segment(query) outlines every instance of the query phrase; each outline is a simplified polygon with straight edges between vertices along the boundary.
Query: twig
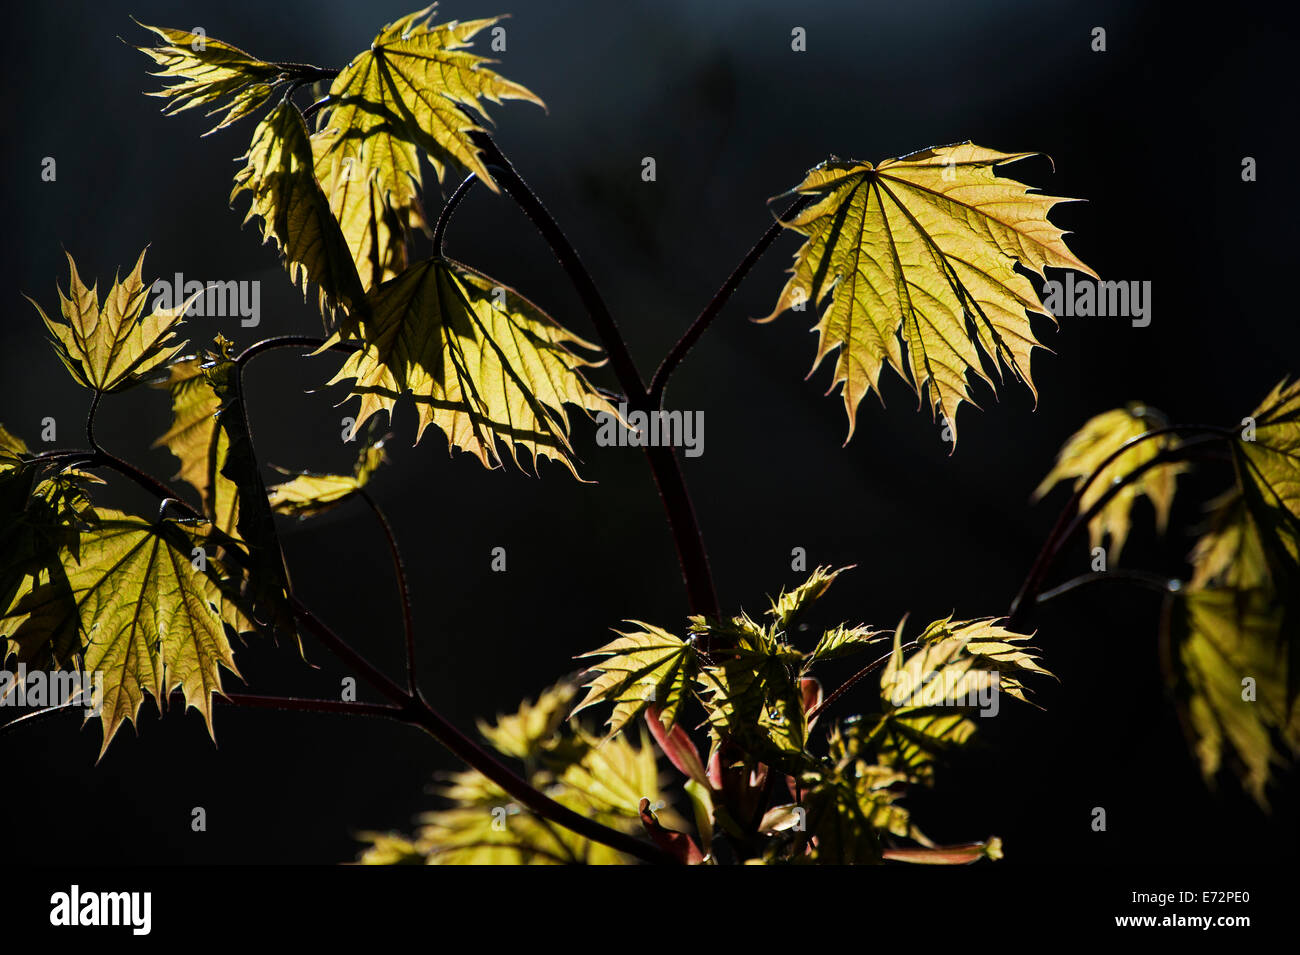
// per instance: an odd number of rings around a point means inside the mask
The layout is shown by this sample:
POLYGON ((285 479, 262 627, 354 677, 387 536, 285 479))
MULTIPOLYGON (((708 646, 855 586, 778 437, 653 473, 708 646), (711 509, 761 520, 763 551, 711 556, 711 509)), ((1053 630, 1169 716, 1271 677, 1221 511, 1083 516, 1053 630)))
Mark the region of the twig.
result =
POLYGON ((358 493, 371 510, 381 526, 389 546, 403 612, 403 617, 408 679, 408 691, 411 696, 418 696, 417 663, 412 609, 407 576, 391 523, 367 489, 363 488, 358 493))
POLYGON ((782 232, 785 221, 802 211, 812 200, 813 196, 805 195, 798 198, 772 223, 683 335, 674 345, 655 372, 649 388, 649 400, 653 408, 661 408, 668 379, 714 319, 721 311, 748 273, 782 232))
POLYGON ((444 246, 446 229, 456 208, 469 192, 478 180, 477 176, 471 172, 457 187, 446 201, 436 221, 432 236, 432 245, 436 255, 445 256, 444 246))
MULTIPOLYGON (((574 248, 540 199, 525 182, 486 131, 469 133, 485 163, 494 170, 498 184, 515 201, 534 224, 552 250, 582 301, 608 355, 611 367, 633 409, 652 410, 648 393, 617 325, 593 280, 574 248)), ((665 509, 686 588, 691 612, 715 618, 720 616, 711 570, 697 519, 676 454, 671 447, 646 445, 645 451, 665 509)))

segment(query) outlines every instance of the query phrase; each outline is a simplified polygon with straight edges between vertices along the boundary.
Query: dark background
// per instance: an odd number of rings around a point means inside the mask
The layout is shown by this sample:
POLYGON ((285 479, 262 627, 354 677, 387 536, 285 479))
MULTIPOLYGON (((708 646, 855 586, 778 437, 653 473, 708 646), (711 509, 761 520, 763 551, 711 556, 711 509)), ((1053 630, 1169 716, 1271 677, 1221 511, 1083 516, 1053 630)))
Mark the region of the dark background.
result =
MULTIPOLYGON (((798 240, 783 236, 678 373, 668 405, 706 411, 705 456, 685 461, 725 611, 763 611, 767 595, 797 581, 790 549, 806 547, 809 564, 857 564, 820 607, 819 622, 895 623, 1004 613, 1066 494, 1032 507, 1028 499, 1062 441, 1090 415, 1141 398, 1182 422, 1236 423, 1296 362, 1295 310, 1276 293, 1291 286, 1292 46, 1258 5, 1238 4, 1213 21, 1168 17, 1157 4, 515 2, 501 71, 544 97, 550 112, 520 102, 493 109, 499 140, 581 250, 646 375, 771 220, 764 203, 829 154, 875 160, 957 140, 1052 155, 1016 164, 1009 173, 1050 193, 1089 199, 1055 211, 1076 252, 1105 278, 1153 282, 1153 323, 1065 318, 1033 361, 1040 405, 1014 385, 962 412, 955 456, 897 378, 885 382, 886 409, 868 398, 850 446, 839 396, 823 397, 830 368, 804 381, 814 350, 810 314, 755 327, 746 319, 769 313, 798 240), (1259 182, 1240 181, 1242 156, 1258 159, 1259 182), (790 51, 791 27, 807 28, 808 52, 790 51), (1091 52, 1092 27, 1107 28, 1108 52, 1091 52), (656 157, 658 182, 641 181, 641 157, 656 157)), ((161 118, 147 59, 118 40, 147 41, 128 18, 207 32, 262 57, 340 66, 415 2, 158 3, 16 4, 3 35, 6 239, 0 281, 9 300, 0 332, 0 421, 36 444, 43 416, 58 420, 60 446, 79 446, 87 396, 63 372, 23 291, 52 308, 66 277, 62 246, 104 284, 151 242, 145 276, 262 280, 262 326, 243 330, 234 319, 193 319, 191 341, 319 332, 315 309, 292 290, 272 251, 226 207, 231 176, 252 132, 248 121, 209 137, 199 112, 161 118), (57 159, 57 182, 40 181, 43 156, 57 159)), ((685 597, 651 478, 638 450, 596 448, 591 426, 576 428, 587 485, 548 465, 538 478, 451 457, 435 428, 414 448, 414 414, 402 405, 375 492, 398 527, 412 579, 425 694, 464 728, 543 688, 629 616, 681 630, 685 597), (494 546, 507 548, 508 572, 488 571, 494 546)), ((96 769, 100 732, 61 717, 4 737, 0 798, 6 859, 16 862, 337 862, 354 856, 358 830, 405 829, 434 802, 427 785, 455 762, 424 735, 396 724, 220 708, 215 748, 196 713, 157 715, 146 703, 138 739, 126 729, 96 769), (192 807, 207 809, 208 832, 190 832, 192 807)), ((1213 795, 1203 785, 1163 693, 1156 648, 1159 598, 1112 587, 1061 598, 1035 620, 1046 663, 1061 679, 1038 684, 1040 710, 1012 704, 980 728, 982 744, 941 774, 938 791, 911 799, 920 825, 939 842, 1002 835, 1010 862, 1280 861, 1296 851, 1295 815, 1282 793, 1270 820, 1229 782, 1213 795), (1109 831, 1090 831, 1094 806, 1107 808, 1109 831)), ((304 525, 283 525, 283 543, 299 596, 368 656, 400 675, 400 617, 384 540, 360 503, 304 525)), ((263 461, 298 468, 345 468, 353 451, 339 442, 342 390, 319 391, 338 361, 283 352, 259 360, 247 378, 254 431, 263 461)), ((513 205, 480 189, 462 206, 448 239, 451 254, 519 288, 581 334, 591 327, 547 248, 513 205)), ((1228 474, 1211 469, 1182 481, 1169 536, 1156 540, 1147 504, 1139 504, 1122 564, 1180 575, 1204 499, 1226 487, 1228 474)), ((175 460, 148 445, 169 423, 165 394, 142 388, 105 402, 97 432, 107 446, 167 478, 175 460)), ((342 672, 310 641, 307 668, 285 647, 240 647, 236 658, 252 692, 336 696, 342 672)), ((451 0, 437 19, 489 16, 501 7, 451 0)), ((1088 570, 1079 541, 1058 567, 1057 580, 1088 570)), ((153 508, 131 488, 112 488, 126 506, 153 508)), ((429 212, 441 202, 430 174, 429 212)))

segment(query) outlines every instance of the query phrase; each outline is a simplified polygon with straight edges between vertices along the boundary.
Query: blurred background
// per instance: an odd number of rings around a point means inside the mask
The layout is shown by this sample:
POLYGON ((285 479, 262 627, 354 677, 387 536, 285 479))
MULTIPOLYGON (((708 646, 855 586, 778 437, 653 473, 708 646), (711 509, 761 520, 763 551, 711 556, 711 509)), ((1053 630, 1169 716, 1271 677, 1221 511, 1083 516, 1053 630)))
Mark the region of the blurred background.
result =
MULTIPOLYGON (((1256 5, 1215 21, 1162 17, 1160 4, 1004 2, 531 2, 514 0, 501 72, 543 96, 549 111, 516 102, 492 110, 498 140, 579 248, 647 376, 771 220, 765 203, 831 154, 874 161, 953 141, 1048 153, 1007 170, 1049 194, 1087 198, 1054 212, 1077 254, 1106 278, 1153 283, 1151 326, 1100 318, 1041 322, 1033 369, 1041 400, 1012 385, 962 410, 955 456, 897 377, 862 405, 852 444, 827 366, 805 381, 814 353, 811 313, 754 326, 773 306, 798 239, 782 236, 676 375, 667 405, 705 412, 705 454, 684 461, 725 612, 766 610, 768 595, 803 578, 790 568, 792 548, 805 548, 809 566, 853 564, 810 622, 894 624, 1004 613, 1067 495, 1028 501, 1064 439, 1090 416, 1138 398, 1187 423, 1235 424, 1298 362, 1295 311, 1275 296, 1291 268, 1284 163, 1293 152, 1291 41, 1256 5), (1258 182, 1240 178, 1245 156, 1258 160, 1258 182), (793 28, 806 29, 807 52, 791 51, 793 28), (657 182, 640 179, 645 156, 656 159, 657 182), (1106 52, 1090 49, 1097 26, 1106 29, 1106 52)), ((57 420, 59 446, 80 446, 88 394, 65 375, 24 292, 53 309, 67 273, 62 248, 104 284, 148 243, 145 277, 261 280, 261 326, 244 330, 234 317, 191 320, 191 343, 320 331, 319 319, 226 199, 253 126, 247 121, 210 136, 198 110, 164 119, 130 13, 148 23, 205 31, 264 58, 341 66, 416 2, 55 2, 15 5, 4 33, 4 202, 11 224, 0 266, 8 319, 0 324, 0 422, 37 445, 43 417, 57 420), (43 158, 57 160, 57 181, 41 181, 43 158)), ((654 486, 638 449, 596 447, 593 426, 576 427, 586 484, 544 465, 539 478, 451 456, 435 428, 414 448, 414 413, 403 403, 374 492, 397 527, 411 577, 425 695, 464 729, 544 689, 629 616, 682 631, 686 598, 654 486), (507 572, 490 571, 492 548, 506 548, 507 572)), ((413 728, 320 715, 217 710, 215 747, 197 715, 144 707, 138 738, 125 729, 96 768, 100 731, 63 716, 4 737, 0 813, 10 862, 341 862, 355 857, 358 831, 404 829, 436 802, 427 787, 456 762, 413 728), (209 828, 191 832, 191 809, 202 806, 209 828)), ((1034 621, 1046 664, 1061 680, 1036 683, 1038 708, 1008 704, 929 792, 910 799, 919 825, 940 843, 1001 835, 1009 863, 1289 860, 1297 847, 1292 778, 1267 817, 1229 780, 1215 793, 1205 788, 1164 695, 1157 654, 1158 596, 1117 587, 1081 591, 1046 606, 1034 621), (1092 808, 1107 809, 1108 832, 1090 830, 1092 808)), ((297 595, 395 677, 402 669, 401 619, 384 539, 361 503, 281 529, 297 595)), ((343 390, 324 388, 339 358, 261 357, 246 379, 253 429, 264 463, 321 470, 350 467, 354 448, 340 442, 343 390)), ((449 232, 450 254, 518 288, 579 334, 595 337, 578 301, 545 245, 510 200, 476 189, 449 232)), ((1181 481, 1169 535, 1158 540, 1147 503, 1139 503, 1122 565, 1180 575, 1206 500, 1228 486, 1230 475, 1210 465, 1181 481)), ((104 402, 97 434, 115 452, 168 479, 176 461, 149 444, 169 426, 166 393, 142 388, 104 402)), ((309 639, 306 664, 288 646, 250 645, 236 651, 249 692, 336 696, 343 671, 309 639)), ((438 20, 496 15, 503 5, 446 0, 438 20)), ((1089 570, 1085 542, 1076 540, 1053 581, 1089 570)), ((154 504, 118 481, 110 497, 151 514, 154 504)), ((443 198, 430 173, 426 206, 434 216, 443 198)), ((855 691, 864 709, 875 705, 870 680, 855 691)))

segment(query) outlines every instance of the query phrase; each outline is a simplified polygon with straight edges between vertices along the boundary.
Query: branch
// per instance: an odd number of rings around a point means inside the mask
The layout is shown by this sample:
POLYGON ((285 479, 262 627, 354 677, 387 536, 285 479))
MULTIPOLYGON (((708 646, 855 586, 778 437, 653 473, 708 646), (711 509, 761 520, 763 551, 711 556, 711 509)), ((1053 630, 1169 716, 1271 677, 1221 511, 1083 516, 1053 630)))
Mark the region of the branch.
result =
POLYGON ((1077 576, 1056 587, 1038 594, 1035 602, 1042 604, 1080 588, 1096 583, 1118 582, 1131 584, 1161 593, 1177 592, 1181 585, 1179 581, 1150 572, 1139 570, 1118 568, 1110 571, 1091 572, 1077 576))
POLYGON ((225 700, 234 705, 247 708, 272 709, 286 711, 336 713, 382 717, 401 720, 402 710, 394 705, 337 700, 329 700, 255 695, 231 693, 215 697, 218 702, 225 700))
POLYGON ((96 390, 88 412, 86 422, 86 434, 89 445, 94 449, 99 450, 99 446, 94 435, 94 422, 99 405, 103 396, 102 392, 97 389, 96 390))
MULTIPOLYGON (((645 861, 655 863, 676 863, 676 858, 654 846, 574 812, 540 792, 455 727, 416 693, 403 690, 326 625, 293 594, 287 594, 288 602, 295 616, 326 648, 351 666, 367 682, 393 703, 393 718, 420 727, 459 758, 494 782, 523 806, 585 837, 645 861)), ((203 516, 160 481, 104 451, 90 452, 89 460, 92 465, 108 466, 130 478, 162 500, 172 499, 189 514, 203 516)), ((56 461, 62 457, 80 459, 88 458, 86 451, 49 452, 37 458, 56 461)), ((250 347, 240 357, 246 361, 261 350, 281 346, 269 340, 250 347)))
MULTIPOLYGON (((809 723, 858 682, 892 657, 893 649, 890 652, 868 664, 857 672, 831 694, 825 698, 821 704, 808 713, 806 719, 809 723)), ((917 641, 913 640, 900 646, 900 650, 907 650, 917 646, 917 641)))
POLYGON ((1136 445, 1158 437, 1179 434, 1195 434, 1203 436, 1200 440, 1186 443, 1162 452, 1112 485, 1087 514, 1088 520, 1124 487, 1158 464, 1198 455, 1203 446, 1232 438, 1236 433, 1226 429, 1204 426, 1172 426, 1148 431, 1129 440, 1107 457, 1079 484, 1060 514, 1013 601, 1008 612, 1009 625, 1014 624, 1022 614, 1025 606, 1032 602, 1048 571, 1061 549, 1082 525, 1076 512, 1086 491, 1111 464, 1136 445))
MULTIPOLYGON (((540 199, 527 185, 487 132, 477 131, 470 134, 485 163, 494 170, 498 183, 535 225, 553 252, 581 299, 609 357, 610 364, 632 408, 653 411, 648 393, 613 317, 577 253, 540 199)), ((720 614, 708 557, 692 502, 676 454, 672 448, 646 445, 645 452, 665 509, 686 588, 691 612, 717 618, 720 614)))
MULTIPOLYGON (((269 351, 290 347, 319 349, 325 345, 327 340, 318 337, 291 335, 270 338, 259 341, 247 347, 237 355, 233 362, 242 370, 251 359, 269 351)), ((353 352, 360 348, 358 343, 346 341, 332 343, 329 350, 353 352)))
POLYGON ((452 194, 446 201, 435 224, 432 236, 432 244, 436 255, 445 256, 444 246, 446 229, 456 208, 469 192, 478 179, 476 175, 471 172, 457 187, 452 194))
POLYGON ((404 634, 407 660, 408 686, 408 693, 414 697, 419 695, 417 676, 417 663, 412 609, 407 578, 393 528, 382 510, 369 492, 363 487, 358 493, 376 517, 386 537, 390 550, 403 611, 404 634))
POLYGON ((649 390, 649 400, 653 408, 661 408, 667 382, 677 367, 725 305, 751 269, 765 253, 785 227, 785 221, 804 209, 813 199, 809 194, 796 199, 771 225, 736 268, 685 333, 672 348, 654 374, 649 390))

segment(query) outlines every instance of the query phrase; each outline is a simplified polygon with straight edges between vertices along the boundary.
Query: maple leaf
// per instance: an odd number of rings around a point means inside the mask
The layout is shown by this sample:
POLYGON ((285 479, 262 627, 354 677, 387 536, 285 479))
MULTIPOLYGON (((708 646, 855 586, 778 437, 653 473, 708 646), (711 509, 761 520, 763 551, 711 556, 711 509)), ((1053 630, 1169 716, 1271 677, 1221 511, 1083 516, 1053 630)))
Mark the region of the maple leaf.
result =
POLYGON ((255 111, 267 101, 277 82, 285 78, 283 67, 256 58, 233 46, 217 39, 183 30, 151 26, 136 21, 139 26, 156 34, 163 41, 155 47, 136 47, 163 68, 150 75, 175 81, 161 90, 146 94, 169 99, 163 113, 170 115, 196 107, 213 106, 205 115, 225 114, 207 135, 232 123, 255 111))
POLYGON ((1238 488, 1233 488, 1210 503, 1210 528, 1198 540, 1189 558, 1194 569, 1189 585, 1192 589, 1225 587, 1246 591, 1256 589, 1271 588, 1273 574, 1258 525, 1253 520, 1244 495, 1238 488))
POLYGON ((497 187, 472 142, 471 133, 483 131, 471 115, 484 113, 484 100, 499 104, 504 99, 523 99, 545 106, 534 93, 485 67, 493 61, 466 51, 476 34, 500 21, 499 17, 431 26, 429 20, 436 3, 386 26, 372 44, 339 73, 330 87, 328 112, 320 122, 327 142, 326 153, 331 162, 355 164, 348 175, 365 186, 374 178, 380 198, 399 211, 414 207, 420 189, 419 149, 424 150, 440 182, 449 163, 466 168, 496 192, 497 187))
POLYGON ((1291 764, 1300 753, 1300 704, 1288 690, 1286 678, 1289 645, 1294 646, 1295 610, 1283 607, 1268 589, 1241 590, 1213 588, 1192 589, 1173 595, 1170 616, 1171 639, 1176 647, 1181 684, 1201 769, 1207 782, 1213 782, 1228 752, 1236 755, 1244 787, 1264 808, 1268 805, 1266 789, 1275 768, 1291 764), (1243 688, 1243 678, 1254 679, 1254 695, 1248 698, 1243 688))
POLYGON ((171 428, 153 443, 152 447, 165 447, 179 460, 179 469, 175 475, 193 486, 203 501, 208 501, 211 483, 210 464, 213 439, 217 430, 216 415, 222 402, 207 380, 202 367, 204 358, 188 357, 173 362, 168 366, 169 376, 167 380, 157 383, 156 387, 165 388, 170 392, 173 419, 171 428))
POLYGON ((852 567, 836 569, 818 566, 806 581, 789 591, 783 590, 779 597, 771 601, 772 605, 767 614, 773 618, 774 629, 779 632, 787 631, 797 622, 797 618, 825 594, 839 575, 852 567))
POLYGON ((993 167, 1035 154, 998 152, 966 142, 922 151, 878 163, 830 160, 814 168, 792 192, 812 197, 812 204, 781 224, 806 236, 770 321, 787 309, 826 303, 818 323, 819 342, 813 372, 829 354, 838 350, 832 387, 842 383, 851 440, 859 404, 868 391, 880 392, 880 374, 888 365, 921 396, 927 392, 932 413, 949 423, 956 444, 956 410, 962 401, 972 400, 970 386, 973 375, 995 385, 982 368, 981 354, 1009 370, 1036 394, 1030 374, 1030 351, 1040 345, 1032 331, 1029 312, 1051 316, 1028 280, 1014 270, 1017 264, 1042 276, 1047 265, 1096 275, 1072 254, 1046 215, 1062 199, 1032 193, 1021 183, 996 175, 993 167))
POLYGON ((43 476, 41 462, 27 459, 27 443, 0 427, 0 646, 0 664, 12 656, 31 670, 58 670, 74 665, 82 649, 62 561, 63 551, 76 554, 81 532, 94 524, 98 519, 85 485, 102 481, 75 469, 43 476))
POLYGON ((407 238, 419 228, 427 231, 426 218, 418 195, 387 194, 380 188, 381 176, 374 174, 364 179, 360 174, 355 159, 331 148, 336 136, 332 130, 321 130, 311 136, 316 176, 354 261, 362 288, 368 291, 399 274, 407 265, 407 238))
POLYGON ((335 333, 321 350, 339 341, 357 340, 363 347, 349 356, 330 384, 351 380, 350 393, 362 400, 356 419, 358 428, 378 411, 391 411, 398 397, 409 391, 414 395, 419 421, 416 442, 431 423, 446 434, 450 447, 469 451, 489 468, 501 464, 497 443, 503 442, 518 465, 518 447, 530 452, 535 466, 541 456, 560 461, 577 476, 565 404, 574 404, 588 412, 616 413, 584 378, 580 370, 595 363, 575 354, 569 347, 596 348, 572 334, 516 292, 461 264, 435 257, 416 264, 369 294, 366 318, 335 333))
POLYGON ((242 401, 234 394, 233 371, 229 341, 218 335, 215 351, 180 359, 169 365, 169 378, 157 385, 171 392, 172 427, 152 445, 166 447, 180 462, 178 474, 199 492, 203 511, 213 527, 208 596, 219 606, 222 618, 238 633, 256 630, 256 622, 293 632, 292 616, 286 605, 288 581, 268 504, 259 508, 255 496, 248 515, 240 507, 245 494, 266 496, 259 470, 240 449, 248 447, 242 401), (225 554, 225 548, 234 546, 244 553, 250 569, 243 571, 236 555, 225 554), (233 434, 236 460, 230 460, 233 434))
POLYGON ((101 304, 96 286, 86 288, 79 275, 72 255, 67 255, 70 271, 68 295, 59 290, 62 321, 51 319, 34 299, 27 298, 37 310, 52 336, 52 344, 64 365, 78 382, 100 393, 120 391, 134 384, 173 356, 185 343, 172 343, 175 328, 192 302, 201 292, 171 309, 158 309, 142 317, 148 290, 141 277, 146 249, 141 253, 133 271, 123 280, 116 279, 101 304))
POLYGON ((1030 637, 1008 631, 996 617, 954 622, 950 617, 930 624, 917 639, 918 649, 908 657, 903 654, 902 626, 896 630, 893 652, 881 676, 880 687, 883 711, 874 724, 859 724, 851 730, 862 746, 875 747, 882 762, 922 779, 930 779, 934 758, 969 739, 976 727, 969 714, 994 691, 1025 701, 1024 674, 1049 675, 1029 648, 1022 645, 1030 637))
POLYGON ((153 524, 118 511, 100 509, 94 525, 80 532, 75 546, 60 550, 61 572, 48 586, 31 591, 24 607, 27 622, 38 622, 48 643, 66 642, 68 633, 76 634, 85 672, 103 677, 102 689, 95 690, 104 732, 101 756, 124 721, 135 722, 145 695, 152 695, 162 708, 172 689, 181 688, 186 704, 199 710, 212 733, 211 698, 221 691, 220 667, 238 675, 218 609, 209 599, 204 575, 195 568, 190 552, 202 539, 197 530, 168 520, 153 524))
POLYGON ((628 621, 642 629, 619 634, 618 638, 589 653, 581 654, 578 659, 600 655, 606 658, 591 666, 594 677, 583 700, 574 708, 572 716, 597 703, 612 702, 614 707, 608 722, 608 734, 612 736, 652 703, 660 708, 659 717, 666 731, 672 728, 686 694, 687 686, 697 664, 694 642, 683 640, 660 628, 637 621, 628 621))
POLYGON ((292 282, 306 294, 308 282, 318 285, 322 316, 328 318, 340 306, 350 314, 363 303, 364 294, 351 251, 330 208, 330 204, 316 178, 314 152, 300 111, 286 98, 258 124, 245 159, 247 164, 236 174, 231 204, 245 191, 252 196, 244 224, 256 216, 262 219, 263 242, 272 242, 282 253, 292 282))
POLYGON ((321 474, 306 472, 300 473, 291 480, 268 488, 271 508, 278 513, 304 518, 324 513, 354 496, 366 486, 375 471, 385 459, 382 440, 372 441, 367 440, 363 444, 351 474, 321 474))
POLYGON ((692 632, 706 637, 706 645, 713 645, 715 637, 724 637, 726 649, 720 662, 702 667, 697 679, 715 740, 732 740, 757 758, 787 773, 799 772, 808 758, 805 749, 808 727, 805 700, 799 678, 803 655, 783 641, 774 626, 764 628, 743 614, 726 623, 707 621, 700 617, 692 617, 692 632))
POLYGON ((536 760, 556 735, 569 715, 569 707, 577 689, 571 683, 561 683, 542 692, 535 703, 525 700, 514 714, 498 715, 495 725, 483 719, 477 722, 478 731, 494 748, 505 755, 525 761, 536 760))
MULTIPOLYGON (((1121 409, 1115 409, 1093 417, 1068 439, 1058 455, 1055 465, 1034 493, 1034 500, 1039 499, 1058 483, 1073 478, 1076 489, 1108 458, 1134 439, 1164 424, 1163 416, 1140 403, 1133 402, 1121 409)), ((1098 547, 1109 536, 1111 562, 1117 562, 1129 532, 1131 509, 1138 496, 1146 496, 1155 510, 1157 529, 1161 534, 1165 530, 1174 495, 1177 476, 1187 470, 1185 464, 1170 462, 1152 467, 1137 479, 1126 484, 1089 522, 1091 547, 1098 547)), ((1079 512, 1087 512, 1118 481, 1164 452, 1178 446, 1177 438, 1171 434, 1137 443, 1116 457, 1090 485, 1079 500, 1079 512)))
POLYGON ((1253 425, 1233 445, 1239 487, 1246 511, 1253 523, 1272 575, 1300 586, 1300 380, 1289 383, 1283 379, 1247 420, 1253 425))

